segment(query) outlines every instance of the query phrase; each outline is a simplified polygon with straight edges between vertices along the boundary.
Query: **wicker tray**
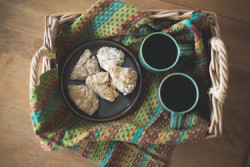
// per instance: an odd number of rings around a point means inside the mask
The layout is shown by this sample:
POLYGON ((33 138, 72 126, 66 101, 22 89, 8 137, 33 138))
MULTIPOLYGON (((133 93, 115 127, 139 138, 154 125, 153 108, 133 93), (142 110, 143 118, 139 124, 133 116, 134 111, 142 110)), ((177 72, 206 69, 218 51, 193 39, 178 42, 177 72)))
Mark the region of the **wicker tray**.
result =
MULTIPOLYGON (((227 55, 224 43, 220 38, 220 29, 218 23, 216 14, 212 12, 203 11, 206 15, 210 24, 210 28, 212 32, 212 37, 209 42, 211 47, 211 59, 209 67, 209 71, 212 83, 212 85, 208 93, 209 93, 210 98, 212 106, 211 109, 211 122, 209 127, 207 133, 206 139, 216 137, 222 135, 222 130, 223 104, 226 97, 226 93, 228 85, 228 64, 227 55)), ((38 64, 40 59, 43 58, 42 69, 42 73, 51 69, 51 59, 55 59, 54 49, 54 45, 55 39, 59 31, 62 27, 66 25, 74 22, 82 13, 75 13, 67 12, 63 13, 54 14, 45 17, 45 26, 44 41, 43 45, 35 54, 32 59, 31 65, 30 78, 30 90, 34 89, 37 85, 38 75, 38 64)), ((165 18, 173 20, 178 20, 180 21, 189 18, 193 11, 189 10, 148 10, 144 12, 150 13, 151 17, 155 19, 161 18, 165 18)))

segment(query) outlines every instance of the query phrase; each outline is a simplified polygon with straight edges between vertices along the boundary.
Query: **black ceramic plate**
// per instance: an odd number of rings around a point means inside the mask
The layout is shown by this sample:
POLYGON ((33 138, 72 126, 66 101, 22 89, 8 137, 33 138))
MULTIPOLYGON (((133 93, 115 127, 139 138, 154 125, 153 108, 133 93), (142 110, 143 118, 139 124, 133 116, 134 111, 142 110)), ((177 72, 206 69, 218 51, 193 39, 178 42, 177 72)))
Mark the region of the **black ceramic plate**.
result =
MULTIPOLYGON (((60 79, 61 89, 63 97, 70 109, 79 116, 88 120, 97 121, 110 121, 118 118, 129 112, 138 100, 141 91, 142 83, 142 77, 140 68, 139 64, 130 51, 123 46, 119 44, 106 40, 96 40, 84 44, 79 47, 73 52, 70 55, 66 61, 63 67, 60 79), (88 115, 76 107, 76 106, 69 96, 67 86, 70 85, 75 85, 84 84, 84 81, 74 81, 69 79, 72 71, 85 49, 90 49, 92 53, 95 57, 97 52, 102 46, 113 47, 122 50, 125 55, 125 61, 122 66, 125 67, 129 67, 137 71, 138 76, 137 83, 136 87, 133 92, 126 96, 120 93, 118 97, 114 102, 109 102, 104 100, 99 97, 100 105, 98 110, 91 116, 88 115)), ((105 71, 101 68, 100 66, 101 71, 105 71)))

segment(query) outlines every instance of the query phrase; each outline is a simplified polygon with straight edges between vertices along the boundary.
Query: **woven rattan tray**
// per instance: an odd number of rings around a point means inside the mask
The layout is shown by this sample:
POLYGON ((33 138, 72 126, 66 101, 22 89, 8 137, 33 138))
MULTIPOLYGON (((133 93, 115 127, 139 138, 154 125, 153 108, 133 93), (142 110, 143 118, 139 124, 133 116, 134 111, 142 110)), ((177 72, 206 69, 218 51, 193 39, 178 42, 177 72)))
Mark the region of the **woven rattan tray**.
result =
MULTIPOLYGON (((211 109, 211 122, 209 127, 207 133, 206 139, 216 137, 222 135, 222 130, 223 104, 226 97, 226 93, 228 85, 228 64, 227 55, 224 43, 220 38, 220 29, 218 23, 216 14, 212 12, 203 11, 206 15, 210 24, 210 28, 212 32, 212 37, 209 42, 211 47, 211 59, 209 69, 212 85, 208 93, 209 93, 210 98, 212 106, 211 109)), ((37 86, 38 74, 38 64, 41 58, 43 58, 42 69, 42 73, 51 69, 51 59, 55 59, 54 46, 55 39, 59 31, 62 27, 73 22, 82 14, 78 13, 72 13, 68 12, 64 13, 53 14, 45 17, 45 26, 44 41, 43 45, 35 54, 32 59, 31 65, 30 78, 30 90, 32 90, 37 86)), ((183 20, 189 18, 193 11, 189 10, 149 10, 144 12, 150 13, 151 17, 155 19, 161 18, 165 18, 173 20, 183 20)))

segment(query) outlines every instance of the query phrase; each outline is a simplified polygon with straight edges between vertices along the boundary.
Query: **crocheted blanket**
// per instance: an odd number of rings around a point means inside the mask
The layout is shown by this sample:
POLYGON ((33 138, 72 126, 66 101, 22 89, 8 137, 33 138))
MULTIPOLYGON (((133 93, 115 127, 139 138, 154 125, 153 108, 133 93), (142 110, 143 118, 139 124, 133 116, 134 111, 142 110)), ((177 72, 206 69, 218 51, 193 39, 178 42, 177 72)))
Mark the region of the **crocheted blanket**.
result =
POLYGON ((56 67, 40 76, 40 84, 30 93, 31 116, 35 134, 41 138, 41 148, 44 150, 54 150, 66 148, 70 148, 75 152, 97 163, 101 166, 164 166, 167 162, 175 145, 181 143, 196 142, 202 139, 206 134, 208 123, 201 115, 208 110, 208 97, 207 93, 210 81, 208 73, 208 57, 203 42, 207 37, 205 39, 202 32, 207 31, 208 23, 204 14, 198 11, 194 12, 189 19, 182 21, 154 20, 149 17, 149 15, 128 4, 119 1, 107 0, 101 0, 95 4, 78 18, 73 24, 63 28, 57 37, 55 44, 56 52, 56 67), (68 55, 79 46, 88 41, 99 39, 104 39, 113 41, 121 44, 127 47, 138 58, 138 49, 143 39, 149 34, 156 31, 160 31, 171 34, 179 43, 189 43, 194 45, 195 50, 195 54, 191 56, 182 58, 172 71, 158 74, 153 74, 143 69, 143 92, 138 102, 129 114, 118 120, 107 122, 93 122, 80 118, 69 109, 63 99, 60 90, 58 80, 62 67, 68 55), (179 130, 174 130, 170 128, 170 115, 159 106, 157 98, 157 90, 161 81, 165 76, 174 71, 178 71, 186 73, 192 76, 198 84, 200 95, 198 106, 190 113, 185 115, 183 123, 183 129, 179 130))

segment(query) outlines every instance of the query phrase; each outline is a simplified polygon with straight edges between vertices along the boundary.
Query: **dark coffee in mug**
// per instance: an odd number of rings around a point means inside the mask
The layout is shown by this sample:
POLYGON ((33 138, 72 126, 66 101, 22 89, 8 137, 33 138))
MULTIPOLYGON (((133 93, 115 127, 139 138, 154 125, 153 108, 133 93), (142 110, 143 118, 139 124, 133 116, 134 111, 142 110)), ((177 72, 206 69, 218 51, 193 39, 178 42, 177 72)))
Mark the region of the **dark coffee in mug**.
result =
POLYGON ((175 43, 172 39, 165 35, 160 34, 156 34, 151 36, 150 36, 146 39, 142 48, 142 52, 145 62, 152 67, 156 69, 164 69, 169 67, 174 64, 177 58, 177 56, 178 48, 177 48, 175 43))
POLYGON ((182 112, 187 110, 191 108, 194 104, 197 98, 197 91, 195 86, 193 82, 188 78, 184 76, 180 75, 172 75, 163 82, 162 87, 160 91, 160 95, 162 99, 162 101, 166 107, 176 112, 182 112))

